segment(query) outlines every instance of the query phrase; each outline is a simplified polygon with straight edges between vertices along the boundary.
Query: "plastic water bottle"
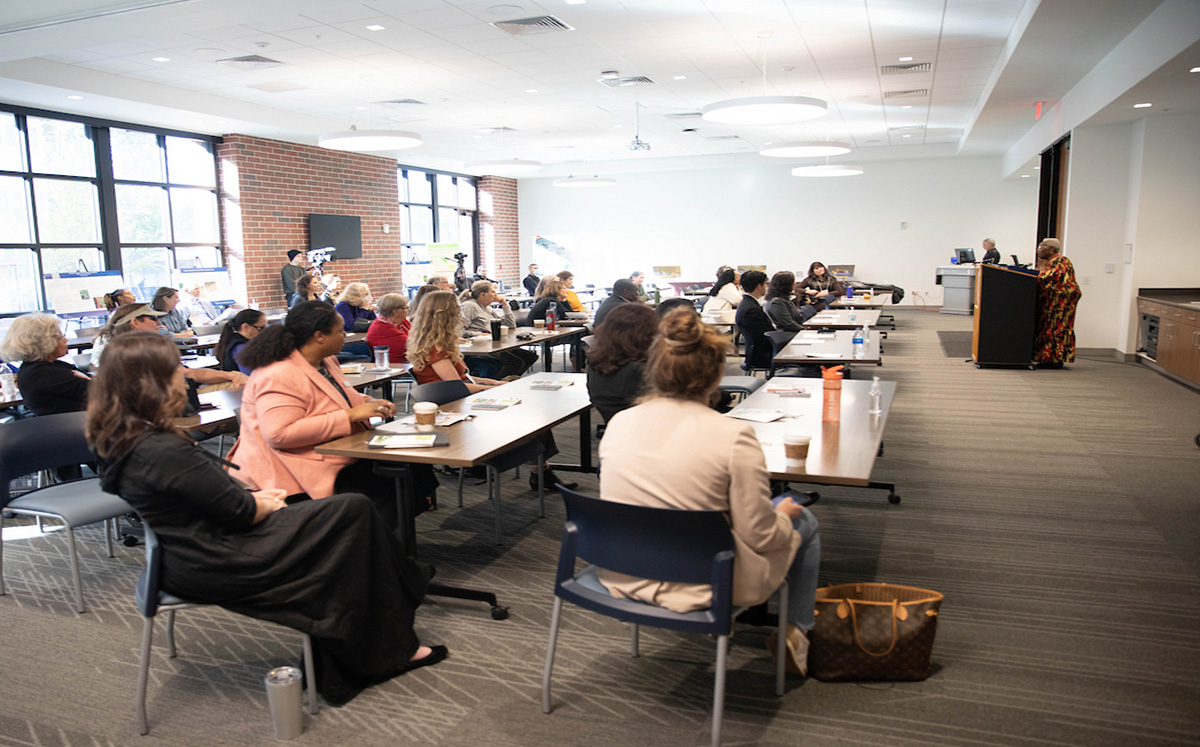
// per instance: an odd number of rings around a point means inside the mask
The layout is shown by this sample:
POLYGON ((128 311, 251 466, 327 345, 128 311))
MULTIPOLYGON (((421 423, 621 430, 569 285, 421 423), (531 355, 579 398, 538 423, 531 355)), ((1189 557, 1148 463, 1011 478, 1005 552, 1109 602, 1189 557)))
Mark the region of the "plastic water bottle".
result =
POLYGON ((865 345, 864 341, 865 337, 863 328, 859 328, 854 331, 852 340, 853 348, 853 357, 856 359, 863 359, 865 352, 865 345))
POLYGON ((879 376, 874 376, 872 385, 869 391, 869 414, 881 414, 882 410, 881 405, 882 396, 879 376))

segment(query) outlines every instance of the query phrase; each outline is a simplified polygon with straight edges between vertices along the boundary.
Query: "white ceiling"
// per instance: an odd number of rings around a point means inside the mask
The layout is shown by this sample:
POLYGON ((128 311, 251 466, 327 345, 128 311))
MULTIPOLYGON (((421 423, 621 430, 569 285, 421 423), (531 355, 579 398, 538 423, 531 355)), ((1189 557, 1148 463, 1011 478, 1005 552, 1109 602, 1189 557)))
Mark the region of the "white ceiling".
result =
MULTIPOLYGON (((667 167, 673 160, 737 158, 772 142, 815 139, 844 140, 857 151, 841 161, 1005 152, 1033 123, 1032 102, 1057 100, 1157 7, 1162 0, 593 0, 578 4, 562 0, 130 0, 43 0, 18 6, 7 0, 0 27, 0 101, 213 134, 236 132, 312 144, 319 134, 349 127, 413 130, 423 134, 423 147, 389 155, 419 165, 462 171, 466 161, 520 157, 559 165, 558 171, 585 170, 619 162, 620 168, 667 167), (829 101, 829 114, 808 124, 772 127, 721 127, 687 116, 720 99, 763 94, 812 95, 829 101), (514 37, 489 23, 550 14, 575 29, 514 37), (251 54, 270 58, 283 64, 254 72, 231 69, 215 60, 251 54), (654 84, 612 89, 597 82, 604 70, 651 78, 654 84), (881 75, 880 66, 900 63, 903 56, 932 64, 931 72, 881 75), (642 105, 640 136, 653 150, 633 153, 635 102, 642 105), (928 96, 887 97, 887 93, 926 88, 928 96), (502 125, 515 131, 501 134, 480 131, 502 125), (393 99, 415 99, 422 104, 382 104, 393 99)), ((1173 84, 1197 87, 1184 75, 1173 84)))

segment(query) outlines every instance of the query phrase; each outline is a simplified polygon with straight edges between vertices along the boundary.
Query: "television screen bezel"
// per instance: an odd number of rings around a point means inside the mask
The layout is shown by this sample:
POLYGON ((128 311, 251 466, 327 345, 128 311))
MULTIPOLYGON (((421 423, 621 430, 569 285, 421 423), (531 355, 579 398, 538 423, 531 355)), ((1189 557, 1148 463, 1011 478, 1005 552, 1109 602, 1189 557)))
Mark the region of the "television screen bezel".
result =
POLYGON ((331 260, 362 258, 362 218, 356 215, 316 214, 309 213, 308 218, 309 250, 320 249, 336 245, 337 251, 332 254, 331 260), (331 242, 331 238, 338 238, 342 244, 353 242, 348 245, 340 246, 331 242), (314 230, 314 218, 316 221, 318 230, 314 230), (336 226, 331 226, 327 224, 341 224, 336 226))

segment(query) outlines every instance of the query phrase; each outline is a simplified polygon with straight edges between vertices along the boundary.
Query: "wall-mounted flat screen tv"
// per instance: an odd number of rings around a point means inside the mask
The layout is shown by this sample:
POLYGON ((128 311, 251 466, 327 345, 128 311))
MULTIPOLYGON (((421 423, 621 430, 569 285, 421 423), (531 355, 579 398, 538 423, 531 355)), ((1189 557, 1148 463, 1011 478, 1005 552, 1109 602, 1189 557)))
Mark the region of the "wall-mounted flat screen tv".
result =
POLYGON ((337 251, 331 256, 331 260, 362 258, 361 218, 357 216, 318 214, 309 214, 309 250, 334 247, 337 251))

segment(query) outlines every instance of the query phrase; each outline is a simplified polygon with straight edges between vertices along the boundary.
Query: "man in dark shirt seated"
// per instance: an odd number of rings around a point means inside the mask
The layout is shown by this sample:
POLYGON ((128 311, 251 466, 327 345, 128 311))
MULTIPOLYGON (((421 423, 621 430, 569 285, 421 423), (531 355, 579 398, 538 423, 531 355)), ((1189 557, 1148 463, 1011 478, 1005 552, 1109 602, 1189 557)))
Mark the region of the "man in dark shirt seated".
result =
POLYGON ((598 326, 612 309, 625 303, 636 301, 638 296, 637 287, 632 280, 621 278, 614 283, 612 294, 601 303, 597 310, 594 320, 594 325, 598 326))
POLYGON ((523 285, 527 292, 531 296, 535 296, 540 280, 536 273, 539 266, 535 263, 529 265, 528 274, 523 280, 523 285))
POLYGON ((983 264, 999 264, 1000 260, 1000 254, 996 247, 994 240, 990 238, 985 238, 982 243, 982 247, 985 251, 983 258, 979 261, 983 264))
POLYGON ((769 368, 773 356, 773 347, 766 333, 776 329, 759 301, 765 294, 767 286, 767 276, 764 272, 752 270, 742 274, 742 288, 744 295, 736 310, 735 322, 745 341, 747 352, 745 368, 769 368))

